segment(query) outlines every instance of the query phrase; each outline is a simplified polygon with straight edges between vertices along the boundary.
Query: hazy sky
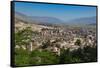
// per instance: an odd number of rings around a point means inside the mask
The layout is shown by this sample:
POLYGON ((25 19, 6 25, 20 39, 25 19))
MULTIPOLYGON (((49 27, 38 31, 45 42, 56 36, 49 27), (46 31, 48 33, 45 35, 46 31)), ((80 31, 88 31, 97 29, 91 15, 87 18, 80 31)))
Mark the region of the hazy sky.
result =
POLYGON ((75 19, 83 17, 89 17, 96 16, 96 7, 82 6, 68 5, 63 5, 53 4, 49 4, 35 3, 20 2, 15 2, 15 11, 18 12, 25 14, 29 16, 41 16, 54 17, 58 18, 64 21, 69 21, 67 20, 75 19))

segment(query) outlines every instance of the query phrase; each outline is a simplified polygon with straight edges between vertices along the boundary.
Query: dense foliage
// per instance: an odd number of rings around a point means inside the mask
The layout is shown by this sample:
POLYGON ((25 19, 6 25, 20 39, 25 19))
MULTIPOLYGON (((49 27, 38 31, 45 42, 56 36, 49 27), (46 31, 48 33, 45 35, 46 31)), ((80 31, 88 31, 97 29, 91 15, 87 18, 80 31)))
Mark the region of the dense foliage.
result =
POLYGON ((42 51, 37 50, 30 52, 29 52, 25 50, 20 49, 15 51, 15 64, 19 66, 21 66, 25 65, 23 66, 28 65, 39 65, 43 64, 41 65, 46 64, 59 64, 68 63, 72 63, 87 62, 96 62, 97 60, 97 54, 96 50, 97 52, 96 48, 86 47, 84 49, 80 49, 70 52, 69 49, 67 50, 62 49, 61 51, 61 55, 59 56, 58 56, 53 53, 49 51, 44 50, 42 51))
POLYGON ((76 50, 70 52, 68 48, 68 50, 62 50, 62 52, 60 56, 60 63, 73 63, 86 62, 96 62, 97 60, 97 47, 91 47, 87 46, 87 47, 82 48, 84 49, 78 48, 80 49, 76 50))
POLYGON ((58 55, 56 55, 53 53, 49 51, 44 51, 46 50, 42 51, 36 50, 31 52, 25 51, 27 50, 17 49, 15 52, 15 65, 20 66, 33 65, 38 65, 43 64, 41 65, 48 64, 58 64, 59 60, 57 56, 58 55))

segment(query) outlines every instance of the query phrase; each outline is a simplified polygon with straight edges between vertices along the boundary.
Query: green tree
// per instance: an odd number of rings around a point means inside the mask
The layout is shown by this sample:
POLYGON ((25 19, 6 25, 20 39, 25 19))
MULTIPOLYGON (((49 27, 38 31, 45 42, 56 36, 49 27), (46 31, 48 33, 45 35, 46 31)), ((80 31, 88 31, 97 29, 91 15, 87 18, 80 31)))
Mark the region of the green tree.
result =
POLYGON ((51 44, 50 40, 46 40, 48 41, 42 43, 43 46, 41 47, 44 49, 48 47, 48 46, 52 46, 52 42, 51 44))
POLYGON ((25 50, 20 49, 16 49, 15 52, 15 65, 18 66, 25 66, 29 65, 29 58, 30 60, 29 52, 25 50))
POLYGON ((81 40, 79 39, 77 39, 75 43, 75 45, 76 45, 80 46, 81 44, 81 40))
POLYGON ((61 52, 61 54, 59 58, 60 58, 60 63, 59 61, 60 64, 67 63, 72 63, 73 59, 72 61, 72 55, 69 49, 66 50, 62 49, 61 52))
POLYGON ((37 51, 33 51, 30 56, 31 56, 31 57, 30 61, 31 59, 30 64, 34 65, 38 65, 43 64, 41 65, 46 64, 56 64, 60 61, 58 61, 58 57, 53 53, 49 51, 45 50, 41 51, 35 50, 37 51))
POLYGON ((81 57, 83 57, 82 53, 80 52, 82 52, 81 49, 76 50, 72 51, 70 51, 70 49, 65 50, 63 49, 62 48, 60 58, 60 62, 58 62, 62 64, 63 63, 68 63, 66 64, 73 63, 77 63, 82 62, 81 57))
POLYGON ((83 55, 84 55, 82 59, 83 59, 84 62, 96 62, 97 60, 97 47, 90 47, 88 46, 84 48, 84 52, 83 55))

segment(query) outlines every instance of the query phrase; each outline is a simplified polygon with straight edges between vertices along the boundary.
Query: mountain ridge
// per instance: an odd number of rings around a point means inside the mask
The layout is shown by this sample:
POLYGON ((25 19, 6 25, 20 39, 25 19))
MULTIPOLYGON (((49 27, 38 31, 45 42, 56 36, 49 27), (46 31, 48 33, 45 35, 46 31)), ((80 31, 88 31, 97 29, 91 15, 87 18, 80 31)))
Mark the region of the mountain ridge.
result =
POLYGON ((15 12, 15 18, 20 18, 18 19, 28 22, 26 23, 31 23, 43 25, 48 25, 61 24, 68 25, 66 24, 73 25, 78 24, 76 25, 81 25, 85 24, 86 25, 91 25, 89 24, 95 25, 96 23, 96 16, 89 17, 85 17, 77 19, 75 19, 68 21, 65 22, 57 18, 51 17, 46 16, 48 17, 45 16, 28 16, 24 14, 17 12, 15 12))

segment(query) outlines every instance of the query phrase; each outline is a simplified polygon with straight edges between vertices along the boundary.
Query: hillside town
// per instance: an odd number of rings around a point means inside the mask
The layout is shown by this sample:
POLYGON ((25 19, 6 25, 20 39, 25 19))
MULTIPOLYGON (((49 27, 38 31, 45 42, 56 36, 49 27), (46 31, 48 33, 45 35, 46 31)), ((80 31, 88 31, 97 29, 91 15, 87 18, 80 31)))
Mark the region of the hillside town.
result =
POLYGON ((15 31, 17 34, 17 32, 27 28, 28 26, 32 32, 31 37, 30 36, 31 35, 27 35, 27 37, 30 37, 30 38, 22 40, 22 41, 26 41, 26 43, 28 39, 29 40, 27 44, 26 44, 22 44, 21 46, 17 44, 15 47, 17 49, 23 48, 21 49, 26 50, 28 49, 29 51, 33 51, 37 49, 41 51, 43 50, 47 50, 52 52, 56 54, 56 55, 60 55, 60 53, 61 49, 65 49, 65 50, 69 49, 71 51, 76 50, 80 48, 82 49, 83 48, 87 46, 92 47, 93 47, 97 46, 96 33, 96 28, 90 28, 92 27, 88 28, 78 27, 72 26, 74 27, 66 26, 67 27, 63 26, 47 26, 35 24, 27 24, 21 21, 19 21, 19 24, 18 21, 15 20, 16 24, 15 22, 15 31), (25 45, 26 45, 28 46, 26 47, 25 45))

